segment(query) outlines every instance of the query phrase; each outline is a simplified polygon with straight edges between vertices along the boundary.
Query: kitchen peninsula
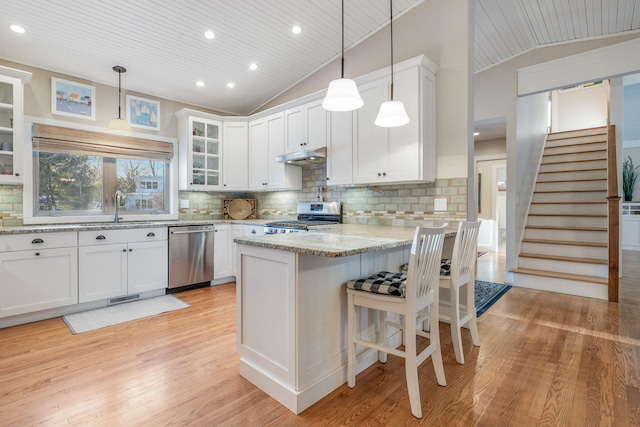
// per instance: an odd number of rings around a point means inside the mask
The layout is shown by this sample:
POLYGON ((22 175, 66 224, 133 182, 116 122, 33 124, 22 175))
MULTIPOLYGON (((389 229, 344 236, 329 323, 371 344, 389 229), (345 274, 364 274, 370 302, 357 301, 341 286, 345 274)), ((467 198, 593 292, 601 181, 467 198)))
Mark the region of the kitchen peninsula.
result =
MULTIPOLYGON (((346 381, 347 346, 346 295, 343 284, 349 280, 384 270, 397 272, 408 260, 415 227, 378 227, 342 224, 302 233, 236 238, 238 263, 237 286, 237 350, 240 355, 240 374, 295 413, 301 412, 341 385, 346 381)), ((365 334, 374 334, 374 316, 360 315, 360 330, 365 334)), ((358 373, 375 362, 377 352, 369 351, 357 368, 358 373)), ((390 342, 401 345, 398 331, 391 331, 390 342)), ((455 236, 455 230, 450 226, 447 237, 455 236)))

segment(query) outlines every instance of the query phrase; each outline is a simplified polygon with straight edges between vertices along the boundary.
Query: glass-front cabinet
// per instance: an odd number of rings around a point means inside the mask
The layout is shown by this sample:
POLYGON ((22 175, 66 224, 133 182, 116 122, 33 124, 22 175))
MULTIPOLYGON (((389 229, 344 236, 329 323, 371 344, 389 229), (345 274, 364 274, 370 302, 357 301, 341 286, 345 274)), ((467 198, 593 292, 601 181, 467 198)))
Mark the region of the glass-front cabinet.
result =
POLYGON ((0 184, 18 184, 22 181, 21 172, 21 150, 18 149, 21 144, 22 138, 23 119, 22 82, 20 78, 3 75, 3 67, 0 67, 0 184))
POLYGON ((222 122, 186 114, 186 110, 180 110, 184 117, 181 117, 180 146, 179 189, 197 191, 218 191, 222 189, 221 170, 221 150, 222 122))

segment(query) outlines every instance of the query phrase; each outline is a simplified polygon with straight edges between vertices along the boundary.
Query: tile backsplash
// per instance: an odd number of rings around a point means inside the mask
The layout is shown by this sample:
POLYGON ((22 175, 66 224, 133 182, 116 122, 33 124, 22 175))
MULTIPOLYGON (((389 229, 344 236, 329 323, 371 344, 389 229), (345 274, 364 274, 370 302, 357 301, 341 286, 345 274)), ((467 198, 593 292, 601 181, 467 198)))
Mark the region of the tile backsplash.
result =
MULTIPOLYGON (((438 180, 434 183, 374 186, 356 186, 342 187, 326 185, 326 164, 304 166, 302 171, 303 187, 301 191, 246 193, 212 193, 179 191, 179 199, 189 201, 189 208, 179 209, 180 219, 188 220, 205 219, 221 219, 224 198, 257 198, 258 219, 294 219, 296 215, 296 206, 298 201, 315 201, 321 187, 324 201, 341 201, 343 205, 343 219, 344 223, 403 226, 429 225, 433 220, 446 221, 452 224, 466 220, 467 186, 467 178, 438 180), (442 212, 434 212, 434 198, 447 198, 447 210, 442 212)), ((22 186, 0 186, 0 226, 22 226, 22 186)))

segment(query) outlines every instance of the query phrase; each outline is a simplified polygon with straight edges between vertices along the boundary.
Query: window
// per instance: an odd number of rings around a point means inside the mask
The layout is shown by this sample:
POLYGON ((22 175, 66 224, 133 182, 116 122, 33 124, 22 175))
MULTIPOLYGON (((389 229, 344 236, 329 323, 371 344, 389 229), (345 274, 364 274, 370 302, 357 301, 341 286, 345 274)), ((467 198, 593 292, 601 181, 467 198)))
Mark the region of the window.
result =
POLYGON ((115 191, 122 193, 118 210, 124 215, 170 214, 170 180, 172 145, 168 143, 95 133, 35 124, 34 128, 32 173, 33 179, 33 217, 96 217, 115 214, 115 191))

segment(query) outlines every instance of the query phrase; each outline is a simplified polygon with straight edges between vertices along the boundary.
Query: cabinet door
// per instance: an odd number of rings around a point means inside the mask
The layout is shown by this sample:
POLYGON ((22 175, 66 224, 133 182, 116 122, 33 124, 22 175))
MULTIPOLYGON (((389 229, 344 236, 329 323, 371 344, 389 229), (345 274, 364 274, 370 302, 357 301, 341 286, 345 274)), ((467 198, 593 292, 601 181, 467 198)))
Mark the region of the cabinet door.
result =
MULTIPOLYGON (((418 67, 414 67, 394 73, 394 99, 402 101, 410 120, 409 124, 399 127, 389 128, 389 136, 385 156, 388 160, 386 167, 386 181, 415 181, 421 179, 422 155, 420 133, 419 78, 419 71, 418 67)), ((385 79, 384 86, 390 90, 390 79, 385 79)))
POLYGON ((266 188, 271 189, 280 189, 285 188, 285 164, 276 161, 275 158, 285 152, 284 117, 284 112, 266 117, 266 124, 268 147, 268 151, 266 160, 268 164, 268 178, 266 188))
POLYGON ((16 315, 74 304, 78 303, 78 260, 75 246, 68 248, 6 252, 0 253, 0 317, 16 315))
POLYGON ((268 166, 267 157, 269 152, 267 142, 266 122, 263 118, 249 123, 249 190, 265 190, 268 179, 268 166))
POLYGON ((166 288, 168 284, 168 241, 151 241, 149 242, 129 243, 127 250, 128 257, 127 264, 128 268, 127 273, 127 293, 130 294, 166 288))
POLYGON ((330 117, 330 136, 327 148, 327 185, 346 185, 354 183, 352 174, 353 168, 353 112, 331 112, 330 117))
POLYGON ((215 225, 214 252, 214 279, 232 276, 233 274, 232 267, 232 238, 233 240, 231 225, 227 224, 215 225))
POLYGON ((231 246, 232 268, 232 275, 237 277, 237 259, 236 255, 237 249, 237 244, 233 242, 233 239, 243 236, 243 225, 233 225, 232 228, 231 246))
POLYGON ((110 298, 127 294, 127 244, 108 244, 110 245, 92 246, 82 246, 78 248, 79 262, 79 303, 110 298))
POLYGON ((189 168, 191 175, 191 189, 196 190, 220 190, 222 186, 220 173, 221 141, 221 122, 190 117, 189 120, 190 125, 189 129, 191 145, 190 146, 191 154, 189 168))
POLYGON ((285 126, 285 135, 286 153, 291 153, 300 151, 304 149, 307 142, 305 132, 305 110, 304 106, 299 106, 297 107, 285 110, 284 114, 285 126))
POLYGON ((22 121, 23 114, 22 97, 22 83, 20 79, 7 76, 0 75, 0 184, 18 184, 22 182, 20 156, 22 151, 20 148, 22 139, 21 135, 23 126, 22 121))
POLYGON ((223 190, 228 191, 245 191, 249 188, 248 173, 249 152, 248 141, 248 123, 244 122, 224 122, 223 127, 223 190))
POLYGON ((315 101, 305 104, 305 110, 304 108, 306 125, 305 144, 306 142, 305 148, 317 148, 327 146, 329 138, 329 112, 322 107, 323 98, 315 101))
POLYGON ((386 159, 386 150, 388 135, 388 129, 377 126, 374 123, 383 100, 383 83, 381 78, 359 86, 360 94, 364 102, 364 106, 356 111, 356 132, 354 144, 353 183, 384 183, 386 159))

